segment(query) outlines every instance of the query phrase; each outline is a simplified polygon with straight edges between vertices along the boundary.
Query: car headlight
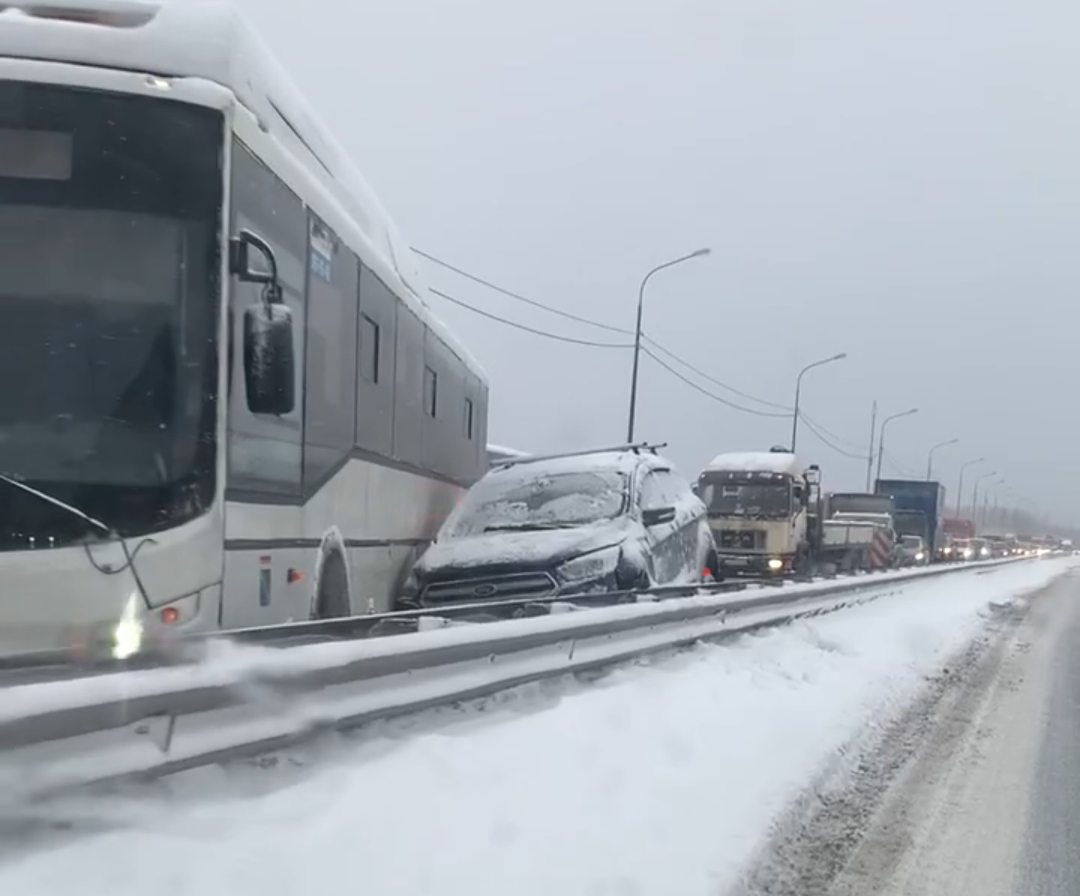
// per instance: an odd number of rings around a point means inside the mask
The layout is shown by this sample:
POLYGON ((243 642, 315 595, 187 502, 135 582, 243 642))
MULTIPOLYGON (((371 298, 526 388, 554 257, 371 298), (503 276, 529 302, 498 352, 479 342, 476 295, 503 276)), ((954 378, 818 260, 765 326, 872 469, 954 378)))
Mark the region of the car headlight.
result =
POLYGON ((556 575, 559 580, 560 584, 569 585, 597 580, 614 573, 619 563, 621 548, 616 546, 592 552, 572 559, 565 562, 557 568, 556 575))
POLYGON ((918 561, 922 561, 924 558, 924 553, 920 551, 915 554, 915 559, 918 561))
POLYGON ((783 561, 778 558, 771 558, 768 562, 768 568, 773 571, 776 571, 781 569, 783 565, 783 561))

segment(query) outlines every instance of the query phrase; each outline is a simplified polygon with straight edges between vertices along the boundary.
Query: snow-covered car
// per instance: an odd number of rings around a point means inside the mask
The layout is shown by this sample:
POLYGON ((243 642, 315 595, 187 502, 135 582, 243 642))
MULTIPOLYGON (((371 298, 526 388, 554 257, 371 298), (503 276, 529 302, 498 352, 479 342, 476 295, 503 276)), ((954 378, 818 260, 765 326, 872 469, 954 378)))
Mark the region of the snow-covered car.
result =
POLYGON ((457 603, 549 596, 607 590, 643 589, 654 585, 694 583, 708 579, 716 568, 716 551, 704 506, 668 461, 651 451, 620 449, 551 457, 509 459, 493 468, 466 493, 404 582, 397 604, 400 609, 457 603))
POLYGON ((929 560, 923 538, 917 535, 902 535, 898 544, 899 566, 920 566, 929 564, 929 560))

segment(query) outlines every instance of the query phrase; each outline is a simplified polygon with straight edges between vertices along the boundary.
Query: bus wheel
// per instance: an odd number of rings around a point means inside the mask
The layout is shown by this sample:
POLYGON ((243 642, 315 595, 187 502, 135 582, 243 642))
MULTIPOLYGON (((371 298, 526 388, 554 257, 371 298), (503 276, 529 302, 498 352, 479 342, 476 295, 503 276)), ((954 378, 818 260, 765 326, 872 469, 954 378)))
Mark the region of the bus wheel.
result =
POLYGON ((351 615, 346 570, 343 558, 339 553, 333 552, 325 560, 319 585, 316 614, 318 619, 339 618, 351 615))

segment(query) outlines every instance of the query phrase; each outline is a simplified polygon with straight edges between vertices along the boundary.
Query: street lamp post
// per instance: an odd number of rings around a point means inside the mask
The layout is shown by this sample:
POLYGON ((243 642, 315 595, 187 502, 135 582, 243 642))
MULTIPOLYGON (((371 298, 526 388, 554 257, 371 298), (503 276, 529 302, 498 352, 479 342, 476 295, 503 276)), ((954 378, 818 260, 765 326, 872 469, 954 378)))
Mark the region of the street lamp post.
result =
POLYGON ((991 471, 982 474, 976 478, 973 486, 972 511, 972 519, 977 521, 978 511, 978 496, 979 484, 982 480, 992 476, 997 475, 997 471, 991 471))
POLYGON ((637 310, 631 388, 630 396, 627 443, 633 443, 634 439, 637 389, 642 332, 643 301, 646 284, 653 275, 662 270, 690 260, 708 255, 712 251, 708 248, 702 248, 686 255, 674 259, 656 266, 647 273, 640 283, 637 310))
POLYGON ((936 444, 928 451, 927 471, 926 478, 929 482, 932 478, 932 460, 935 451, 942 447, 958 443, 959 439, 954 437, 953 439, 936 444))
POLYGON ((989 513, 991 492, 993 491, 995 516, 995 520, 998 518, 996 513, 998 500, 998 492, 993 490, 998 487, 1006 483, 1007 479, 1003 478, 991 484, 986 490, 983 499, 980 517, 984 528, 989 527, 989 513))
POLYGON ((891 416, 883 420, 879 433, 878 444, 877 480, 881 480, 881 473, 884 450, 886 425, 893 420, 918 413, 918 408, 912 408, 908 410, 891 416))
POLYGON ((814 368, 847 358, 846 353, 842 352, 835 355, 812 363, 803 368, 798 375, 796 383, 793 417, 793 423, 791 443, 791 452, 794 454, 796 448, 797 432, 799 417, 799 407, 802 377, 805 373, 814 368))
POLYGON ((868 457, 867 458, 866 483, 865 490, 868 494, 871 490, 871 481, 873 469, 874 451, 874 443, 876 432, 876 421, 878 410, 877 400, 872 402, 871 415, 871 420, 868 457))
POLYGON ((963 471, 968 469, 969 466, 973 466, 977 463, 983 463, 987 458, 976 458, 972 461, 960 464, 960 481, 956 488, 956 515, 959 516, 963 513, 963 505, 959 502, 963 501, 963 471))

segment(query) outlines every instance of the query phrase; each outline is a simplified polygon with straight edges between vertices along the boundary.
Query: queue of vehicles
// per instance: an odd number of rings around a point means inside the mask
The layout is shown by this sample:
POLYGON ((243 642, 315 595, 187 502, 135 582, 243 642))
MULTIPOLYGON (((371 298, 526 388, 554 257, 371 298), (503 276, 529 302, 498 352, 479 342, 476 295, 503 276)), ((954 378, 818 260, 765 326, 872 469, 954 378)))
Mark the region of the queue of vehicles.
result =
POLYGON ((873 493, 822 493, 820 469, 815 465, 804 467, 786 447, 717 455, 690 485, 658 452, 662 445, 641 444, 537 457, 492 445, 489 452, 490 471, 467 493, 410 572, 397 602, 401 610, 494 599, 571 595, 595 591, 630 591, 675 584, 691 584, 740 576, 779 577, 855 572, 1033 554, 1050 549, 1035 539, 988 535, 975 538, 969 521, 943 517, 944 490, 939 482, 912 480, 878 480, 873 493))
POLYGON ((407 577, 396 602, 402 610, 456 602, 566 595, 597 590, 637 590, 662 585, 689 584, 740 576, 784 577, 868 571, 927 564, 948 556, 936 547, 945 536, 940 513, 944 491, 937 482, 880 480, 874 493, 822 493, 820 468, 804 465, 786 448, 717 455, 690 485, 658 451, 664 446, 640 444, 544 456, 490 446, 488 473, 467 492, 407 577))

